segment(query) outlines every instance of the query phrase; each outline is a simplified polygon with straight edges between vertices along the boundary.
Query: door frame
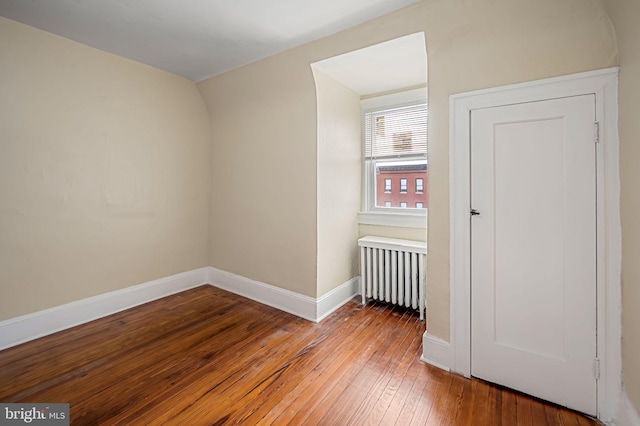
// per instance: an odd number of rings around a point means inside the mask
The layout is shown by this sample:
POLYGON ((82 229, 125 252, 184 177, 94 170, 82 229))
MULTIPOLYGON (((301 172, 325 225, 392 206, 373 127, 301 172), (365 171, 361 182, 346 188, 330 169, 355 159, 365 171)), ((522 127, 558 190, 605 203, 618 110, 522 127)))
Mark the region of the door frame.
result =
POLYGON ((600 361, 600 376, 597 382, 597 400, 598 419, 605 421, 614 419, 621 392, 621 242, 619 166, 619 154, 617 106, 617 86, 619 69, 615 67, 606 69, 469 92, 451 95, 450 100, 450 265, 450 369, 469 378, 471 359, 471 290, 470 165, 470 118, 472 110, 492 107, 588 94, 594 94, 596 98, 596 119, 599 124, 599 141, 596 146, 597 181, 596 186, 597 210, 597 356, 600 361))

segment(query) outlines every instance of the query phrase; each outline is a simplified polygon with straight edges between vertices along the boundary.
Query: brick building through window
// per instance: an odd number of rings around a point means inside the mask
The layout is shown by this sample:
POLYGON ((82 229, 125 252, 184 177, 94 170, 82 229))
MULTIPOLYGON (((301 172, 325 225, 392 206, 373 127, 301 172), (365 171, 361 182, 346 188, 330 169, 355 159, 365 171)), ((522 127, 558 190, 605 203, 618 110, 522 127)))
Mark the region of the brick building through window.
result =
POLYGON ((428 176, 427 163, 419 164, 380 164, 376 165, 376 207, 415 208, 428 208, 427 197, 427 182, 428 176))

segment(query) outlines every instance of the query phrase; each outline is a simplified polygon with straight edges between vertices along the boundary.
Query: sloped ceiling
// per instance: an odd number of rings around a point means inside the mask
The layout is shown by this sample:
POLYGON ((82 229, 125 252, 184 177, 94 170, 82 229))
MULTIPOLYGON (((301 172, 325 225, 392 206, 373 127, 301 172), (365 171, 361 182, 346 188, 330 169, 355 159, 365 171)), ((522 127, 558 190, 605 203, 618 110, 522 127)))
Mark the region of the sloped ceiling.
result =
POLYGON ((1 0, 0 15, 55 34, 198 81, 319 38, 332 34, 417 2, 418 0, 333 0, 311 1, 289 0, 48 0, 1 0))

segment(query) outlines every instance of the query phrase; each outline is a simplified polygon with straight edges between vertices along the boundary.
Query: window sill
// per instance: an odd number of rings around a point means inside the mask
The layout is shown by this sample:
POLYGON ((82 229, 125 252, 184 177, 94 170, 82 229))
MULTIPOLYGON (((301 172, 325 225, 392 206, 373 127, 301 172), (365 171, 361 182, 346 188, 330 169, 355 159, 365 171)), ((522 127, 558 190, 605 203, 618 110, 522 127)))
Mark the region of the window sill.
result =
POLYGON ((362 212, 358 213, 358 222, 362 225, 372 225, 396 227, 402 227, 426 229, 427 225, 427 213, 426 210, 422 212, 362 212))

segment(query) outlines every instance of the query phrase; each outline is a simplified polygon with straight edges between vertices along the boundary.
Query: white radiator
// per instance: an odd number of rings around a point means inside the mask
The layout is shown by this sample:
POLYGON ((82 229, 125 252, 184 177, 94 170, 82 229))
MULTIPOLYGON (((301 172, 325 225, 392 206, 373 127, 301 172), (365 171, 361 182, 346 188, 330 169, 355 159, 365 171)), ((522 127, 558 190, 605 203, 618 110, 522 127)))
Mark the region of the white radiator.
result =
POLYGON ((424 319, 425 312, 426 278, 425 270, 426 264, 426 243, 417 241, 368 236, 359 239, 361 270, 361 285, 362 303, 365 304, 368 298, 409 308, 419 311, 420 319, 424 319))

